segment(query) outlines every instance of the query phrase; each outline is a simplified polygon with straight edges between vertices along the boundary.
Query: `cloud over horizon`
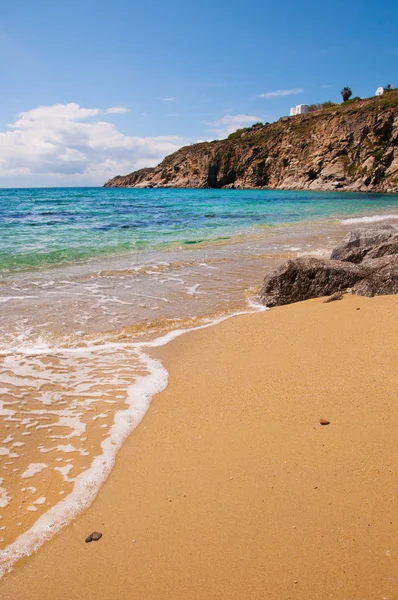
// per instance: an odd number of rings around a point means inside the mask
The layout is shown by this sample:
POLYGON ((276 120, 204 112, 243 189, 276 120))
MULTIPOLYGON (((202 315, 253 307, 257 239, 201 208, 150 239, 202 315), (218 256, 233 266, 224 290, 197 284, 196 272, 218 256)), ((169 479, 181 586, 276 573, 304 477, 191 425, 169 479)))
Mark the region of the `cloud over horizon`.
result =
POLYGON ((123 107, 112 107, 105 110, 105 114, 125 114, 131 112, 130 109, 123 107))
POLYGON ((287 96, 299 94, 304 92, 304 90, 300 88, 294 88, 292 89, 282 90, 278 90, 270 92, 261 93, 258 97, 261 98, 270 98, 287 96))
POLYGON ((240 128, 249 126, 256 122, 261 121, 261 118, 257 116, 241 114, 236 115, 227 115, 215 121, 205 123, 210 126, 209 131, 216 134, 220 137, 224 137, 235 131, 240 128))
POLYGON ((146 166, 153 166, 160 162, 166 155, 175 151, 187 141, 183 137, 175 136, 140 137, 124 135, 111 122, 101 119, 102 115, 114 115, 128 113, 129 109, 122 107, 113 107, 105 109, 80 107, 76 102, 49 106, 41 106, 18 114, 15 122, 8 125, 8 129, 0 133, 0 183, 2 177, 17 176, 21 178, 21 184, 25 176, 47 176, 55 180, 60 176, 72 178, 82 184, 86 182, 101 184, 108 178, 146 166))

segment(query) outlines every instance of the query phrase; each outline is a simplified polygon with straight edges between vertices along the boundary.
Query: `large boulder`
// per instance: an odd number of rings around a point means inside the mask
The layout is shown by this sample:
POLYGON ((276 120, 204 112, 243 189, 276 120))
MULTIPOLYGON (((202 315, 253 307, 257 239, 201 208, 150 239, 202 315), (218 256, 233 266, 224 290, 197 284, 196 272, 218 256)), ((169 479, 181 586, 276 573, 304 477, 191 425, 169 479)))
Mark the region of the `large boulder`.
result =
POLYGON ((366 264, 370 260, 371 260, 385 256, 398 254, 398 232, 393 234, 389 239, 381 243, 368 251, 366 255, 361 264, 366 264))
POLYGON ((362 279, 354 286, 356 295, 365 296, 371 296, 393 294, 398 294, 398 254, 393 255, 387 255, 380 258, 372 259, 366 259, 366 268, 370 269, 370 273, 362 279))
POLYGON ((260 299, 266 306, 270 307, 292 303, 312 298, 326 296, 338 291, 343 291, 353 286, 371 272, 365 268, 348 262, 336 261, 310 257, 288 260, 266 277, 260 293, 260 299))
POLYGON ((362 228, 349 232, 338 246, 332 251, 331 258, 333 260, 345 261, 360 264, 370 251, 375 251, 377 254, 372 257, 383 256, 382 249, 378 255, 376 248, 384 245, 392 239, 397 237, 397 229, 392 225, 376 225, 371 228, 362 228))

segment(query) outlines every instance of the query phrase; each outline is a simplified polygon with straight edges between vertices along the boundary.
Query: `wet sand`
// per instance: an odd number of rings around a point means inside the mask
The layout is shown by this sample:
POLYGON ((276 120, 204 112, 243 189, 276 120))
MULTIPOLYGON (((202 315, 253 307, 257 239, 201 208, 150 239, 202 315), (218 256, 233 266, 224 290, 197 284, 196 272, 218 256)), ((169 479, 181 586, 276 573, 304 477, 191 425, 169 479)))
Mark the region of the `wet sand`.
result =
POLYGON ((346 297, 341 301, 325 304, 319 299, 231 319, 212 328, 189 333, 156 352, 170 373, 168 389, 155 397, 145 418, 120 451, 115 467, 90 509, 48 543, 36 554, 23 562, 0 583, 1 597, 8 600, 35 599, 228 599, 374 600, 398 598, 397 493, 397 465, 396 432, 398 424, 398 297, 367 298, 346 297), (104 533, 100 541, 85 544, 85 537, 94 530, 104 533), (320 419, 329 419, 330 425, 321 426, 320 419))

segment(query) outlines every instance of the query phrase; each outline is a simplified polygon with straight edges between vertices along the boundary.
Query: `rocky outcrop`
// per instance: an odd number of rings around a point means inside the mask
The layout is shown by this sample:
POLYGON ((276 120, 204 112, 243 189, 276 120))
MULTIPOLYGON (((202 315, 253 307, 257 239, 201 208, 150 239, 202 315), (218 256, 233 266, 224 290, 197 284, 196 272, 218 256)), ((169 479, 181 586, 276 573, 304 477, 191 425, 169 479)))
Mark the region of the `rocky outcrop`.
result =
POLYGON ((362 296, 373 296, 391 294, 398 294, 398 254, 385 256, 380 258, 367 261, 366 268, 370 269, 371 273, 355 285, 355 294, 362 296))
POLYGON ((397 250, 394 251, 398 244, 398 233, 396 229, 393 225, 379 225, 368 229, 362 228, 348 233, 342 241, 332 252, 331 259, 356 263, 361 263, 367 255, 373 258, 377 258, 386 254, 394 254, 397 250))
POLYGON ((357 265, 346 262, 308 257, 289 260, 266 277, 260 295, 261 301, 268 307, 278 306, 313 298, 326 296, 351 287, 366 276, 370 272, 357 265))
POLYGON ((398 91, 392 91, 380 97, 346 103, 312 113, 290 117, 284 117, 275 123, 255 126, 237 133, 224 140, 196 144, 182 148, 162 161, 157 167, 141 169, 128 175, 115 177, 106 183, 106 187, 249 188, 398 192, 398 91))
POLYGON ((338 247, 333 250, 331 259, 301 258, 286 261, 277 269, 266 276, 260 295, 261 302, 269 307, 278 306, 313 298, 325 296, 350 289, 353 294, 364 296, 370 296, 390 294, 398 294, 398 232, 394 226, 357 230, 349 233, 338 247), (343 261, 336 258, 344 257, 343 261))
POLYGON ((385 256, 398 254, 398 233, 394 234, 391 238, 380 244, 368 252, 363 261, 362 260, 362 264, 365 264, 367 260, 371 260, 385 256))

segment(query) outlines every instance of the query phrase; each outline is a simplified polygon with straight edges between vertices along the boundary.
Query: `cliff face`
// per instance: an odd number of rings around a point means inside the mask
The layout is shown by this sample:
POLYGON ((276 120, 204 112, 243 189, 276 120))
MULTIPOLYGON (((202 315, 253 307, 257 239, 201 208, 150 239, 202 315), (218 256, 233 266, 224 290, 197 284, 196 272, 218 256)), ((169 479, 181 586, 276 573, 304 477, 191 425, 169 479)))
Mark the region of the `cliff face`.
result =
POLYGON ((285 117, 272 124, 254 127, 234 139, 201 143, 184 147, 164 159, 157 167, 141 169, 128 175, 115 177, 106 183, 104 187, 137 187, 218 188, 226 187, 247 188, 292 189, 393 192, 398 192, 398 91, 391 91, 380 97, 344 104, 313 113, 291 117, 285 117))

